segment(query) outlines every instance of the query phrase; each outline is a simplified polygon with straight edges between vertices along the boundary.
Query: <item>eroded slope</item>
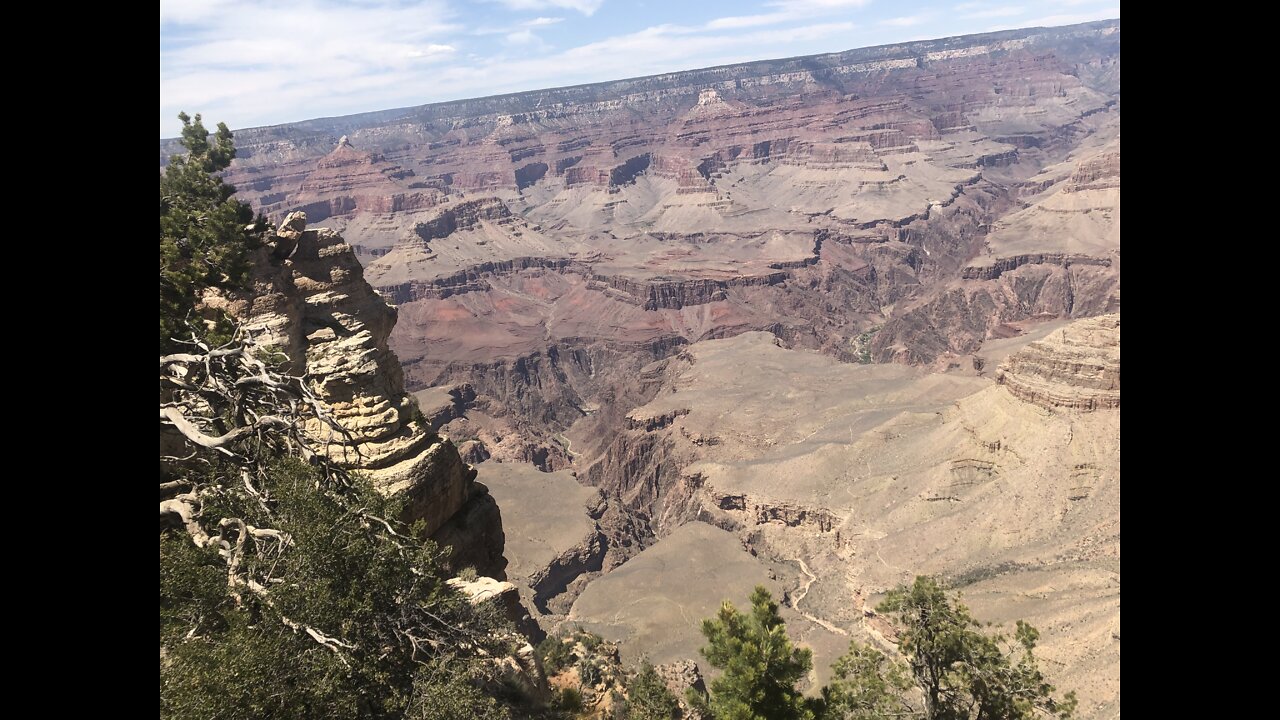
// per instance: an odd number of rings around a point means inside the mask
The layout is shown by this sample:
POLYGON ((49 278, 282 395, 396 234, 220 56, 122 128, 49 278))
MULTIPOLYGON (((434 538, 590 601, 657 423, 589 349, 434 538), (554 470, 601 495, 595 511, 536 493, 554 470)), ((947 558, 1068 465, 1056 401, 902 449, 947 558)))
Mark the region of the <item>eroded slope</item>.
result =
MULTIPOLYGON (((634 424, 587 471, 611 491, 652 513, 660 535, 689 522, 711 523, 731 532, 760 561, 790 566, 790 607, 828 634, 877 635, 876 622, 865 617, 880 593, 920 573, 940 573, 960 584, 979 615, 1002 623, 1024 617, 1044 630, 1043 647, 1058 682, 1079 689, 1087 717, 1118 714, 1119 662, 1119 404, 1041 401, 1095 391, 1103 374, 1118 398, 1118 316, 1041 330, 1048 337, 1011 354, 998 369, 1004 385, 974 374, 935 374, 894 366, 847 366, 809 352, 785 349, 771 335, 753 334, 694 344, 668 364, 654 401, 630 413, 634 424), (1033 378, 1059 389, 1050 394, 1010 392, 1033 378), (1079 355, 1114 357, 1106 372, 1078 362, 1079 355)), ((575 606, 573 616, 604 623, 620 622, 589 603, 575 606)), ((623 622, 641 639, 646 618, 623 622)), ((653 648, 697 640, 665 638, 653 648)), ((823 667, 836 657, 819 652, 816 663, 823 667)), ((822 631, 806 635, 820 649, 822 631)))

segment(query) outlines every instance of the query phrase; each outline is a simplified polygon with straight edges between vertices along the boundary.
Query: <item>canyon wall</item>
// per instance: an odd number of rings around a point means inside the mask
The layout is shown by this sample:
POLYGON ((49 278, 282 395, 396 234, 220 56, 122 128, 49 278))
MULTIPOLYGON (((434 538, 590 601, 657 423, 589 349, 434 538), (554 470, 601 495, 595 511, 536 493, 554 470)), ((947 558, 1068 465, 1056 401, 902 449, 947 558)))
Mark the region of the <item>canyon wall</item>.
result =
POLYGON ((235 306, 249 324, 313 373, 366 467, 386 490, 407 492, 437 538, 477 554, 463 563, 480 565, 501 555, 504 525, 512 576, 539 634, 580 623, 621 642, 623 655, 665 662, 697 657, 697 624, 727 597, 740 605, 756 581, 773 588, 792 632, 816 652, 812 688, 854 636, 891 651, 875 598, 917 573, 939 573, 961 587, 980 617, 1003 623, 1025 616, 1039 626, 1052 680, 1081 691, 1083 718, 1119 715, 1119 388, 1120 184, 1119 21, 918 42, 237 131, 241 154, 226 176, 255 207, 278 219, 300 209, 329 227, 310 231, 289 215, 268 252, 276 269, 260 278, 259 299, 235 306), (420 425, 405 389, 428 411, 420 425))

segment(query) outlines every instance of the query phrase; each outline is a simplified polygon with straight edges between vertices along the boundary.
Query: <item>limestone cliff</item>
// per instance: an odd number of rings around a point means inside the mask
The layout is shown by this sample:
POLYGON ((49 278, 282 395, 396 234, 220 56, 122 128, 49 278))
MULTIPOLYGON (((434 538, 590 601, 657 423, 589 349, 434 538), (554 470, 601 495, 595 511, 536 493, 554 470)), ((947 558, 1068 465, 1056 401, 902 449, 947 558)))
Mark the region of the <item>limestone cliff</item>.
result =
POLYGON ((342 432, 313 419, 305 430, 326 447, 332 460, 366 471, 381 491, 405 496, 407 522, 425 521, 425 534, 453 548, 453 561, 456 566, 473 565, 482 573, 504 578, 503 535, 499 510, 485 486, 475 482, 476 471, 463 461, 452 442, 432 432, 412 397, 405 392, 403 374, 398 360, 386 344, 398 314, 368 284, 352 249, 337 232, 326 228, 307 230, 305 213, 291 213, 254 257, 253 288, 240 294, 206 296, 204 305, 229 312, 260 347, 287 354, 289 373, 304 375, 342 432))
POLYGON ((1075 322, 1011 356, 997 371, 996 380, 1018 398, 1043 407, 1063 407, 1086 411, 1120 407, 1120 315, 1113 314, 1075 322))

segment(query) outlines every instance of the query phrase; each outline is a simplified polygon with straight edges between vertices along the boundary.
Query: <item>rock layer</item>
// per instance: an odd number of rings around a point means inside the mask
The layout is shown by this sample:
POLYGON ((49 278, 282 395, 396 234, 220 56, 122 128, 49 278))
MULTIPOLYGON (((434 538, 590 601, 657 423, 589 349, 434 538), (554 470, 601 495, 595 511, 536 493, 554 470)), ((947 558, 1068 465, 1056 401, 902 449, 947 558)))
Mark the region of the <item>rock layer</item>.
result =
POLYGON ((662 341, 673 345, 760 329, 846 359, 860 334, 883 324, 867 351, 876 360, 922 364, 951 361, 1023 321, 1045 317, 1084 317, 1118 309, 1119 22, 1108 21, 1061 28, 1017 30, 770 61, 238 131, 239 157, 227 175, 245 197, 270 214, 302 208, 355 238, 370 281, 405 310, 390 342, 407 364, 414 389, 437 382, 453 363, 534 357, 550 347, 662 341))
MULTIPOLYGON (((695 656, 699 619, 728 594, 744 600, 752 578, 776 589, 792 632, 819 658, 812 686, 854 635, 888 648, 870 608, 875 594, 924 572, 952 576, 984 620, 1028 618, 1039 626, 1051 679, 1081 690, 1083 718, 1118 717, 1119 491, 1118 348, 1111 389, 1109 355, 1050 346, 1067 321, 1119 311, 1119 22, 1103 22, 906 44, 431 106, 236 133, 244 151, 228 175, 257 206, 273 213, 324 202, 327 222, 355 239, 370 282, 399 305, 400 320, 389 340, 438 428, 465 444, 512 517, 512 577, 546 629, 573 619, 591 624, 660 662, 695 656), (689 567, 737 567, 733 583, 700 583, 689 567), (429 386, 468 386, 456 397, 429 386)), ((468 503, 438 533, 464 539, 491 512, 448 487, 431 504, 468 503)), ((369 406, 367 443, 373 449, 396 440, 394 407, 369 406)), ((380 367, 376 340, 360 347, 371 367, 380 367)))
POLYGON ((1018 399, 1045 407, 1068 408, 1087 411, 1120 407, 1120 315, 1114 314, 1075 322, 1011 356, 997 369, 996 380, 1018 399))
POLYGON ((424 521, 426 535, 447 538, 450 545, 483 563, 483 570, 500 574, 505 564, 500 517, 484 486, 474 483, 476 471, 463 462, 452 442, 431 432, 412 398, 406 394, 399 360, 386 344, 398 315, 367 283, 352 250, 335 231, 328 229, 307 230, 305 213, 291 213, 254 259, 253 289, 230 296, 212 294, 204 300, 207 308, 223 310, 240 320, 242 330, 267 352, 279 351, 288 357, 287 371, 304 376, 338 428, 312 418, 304 430, 325 447, 333 460, 368 473, 379 490, 406 498, 406 522, 424 521))

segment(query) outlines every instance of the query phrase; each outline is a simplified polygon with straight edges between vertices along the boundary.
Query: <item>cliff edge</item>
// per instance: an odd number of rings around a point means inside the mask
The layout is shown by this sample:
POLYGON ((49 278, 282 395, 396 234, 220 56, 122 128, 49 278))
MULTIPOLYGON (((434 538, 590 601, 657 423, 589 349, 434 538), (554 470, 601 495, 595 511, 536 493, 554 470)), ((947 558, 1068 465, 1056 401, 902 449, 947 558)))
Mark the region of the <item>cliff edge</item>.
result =
POLYGON ((335 231, 327 228, 307 229, 305 212, 291 212, 257 252, 250 289, 236 293, 211 293, 202 300, 206 308, 228 312, 260 347, 287 355, 286 371, 305 377, 342 432, 312 418, 305 430, 326 447, 332 461, 367 472, 380 492, 403 495, 407 503, 404 520, 411 523, 422 519, 427 537, 453 548, 450 563, 456 567, 474 566, 480 573, 501 579, 505 577, 504 539, 499 508, 483 484, 475 482, 476 471, 463 461, 453 443, 432 431, 406 390, 400 363, 386 343, 397 320, 397 311, 377 294, 365 279, 351 246, 335 231))

